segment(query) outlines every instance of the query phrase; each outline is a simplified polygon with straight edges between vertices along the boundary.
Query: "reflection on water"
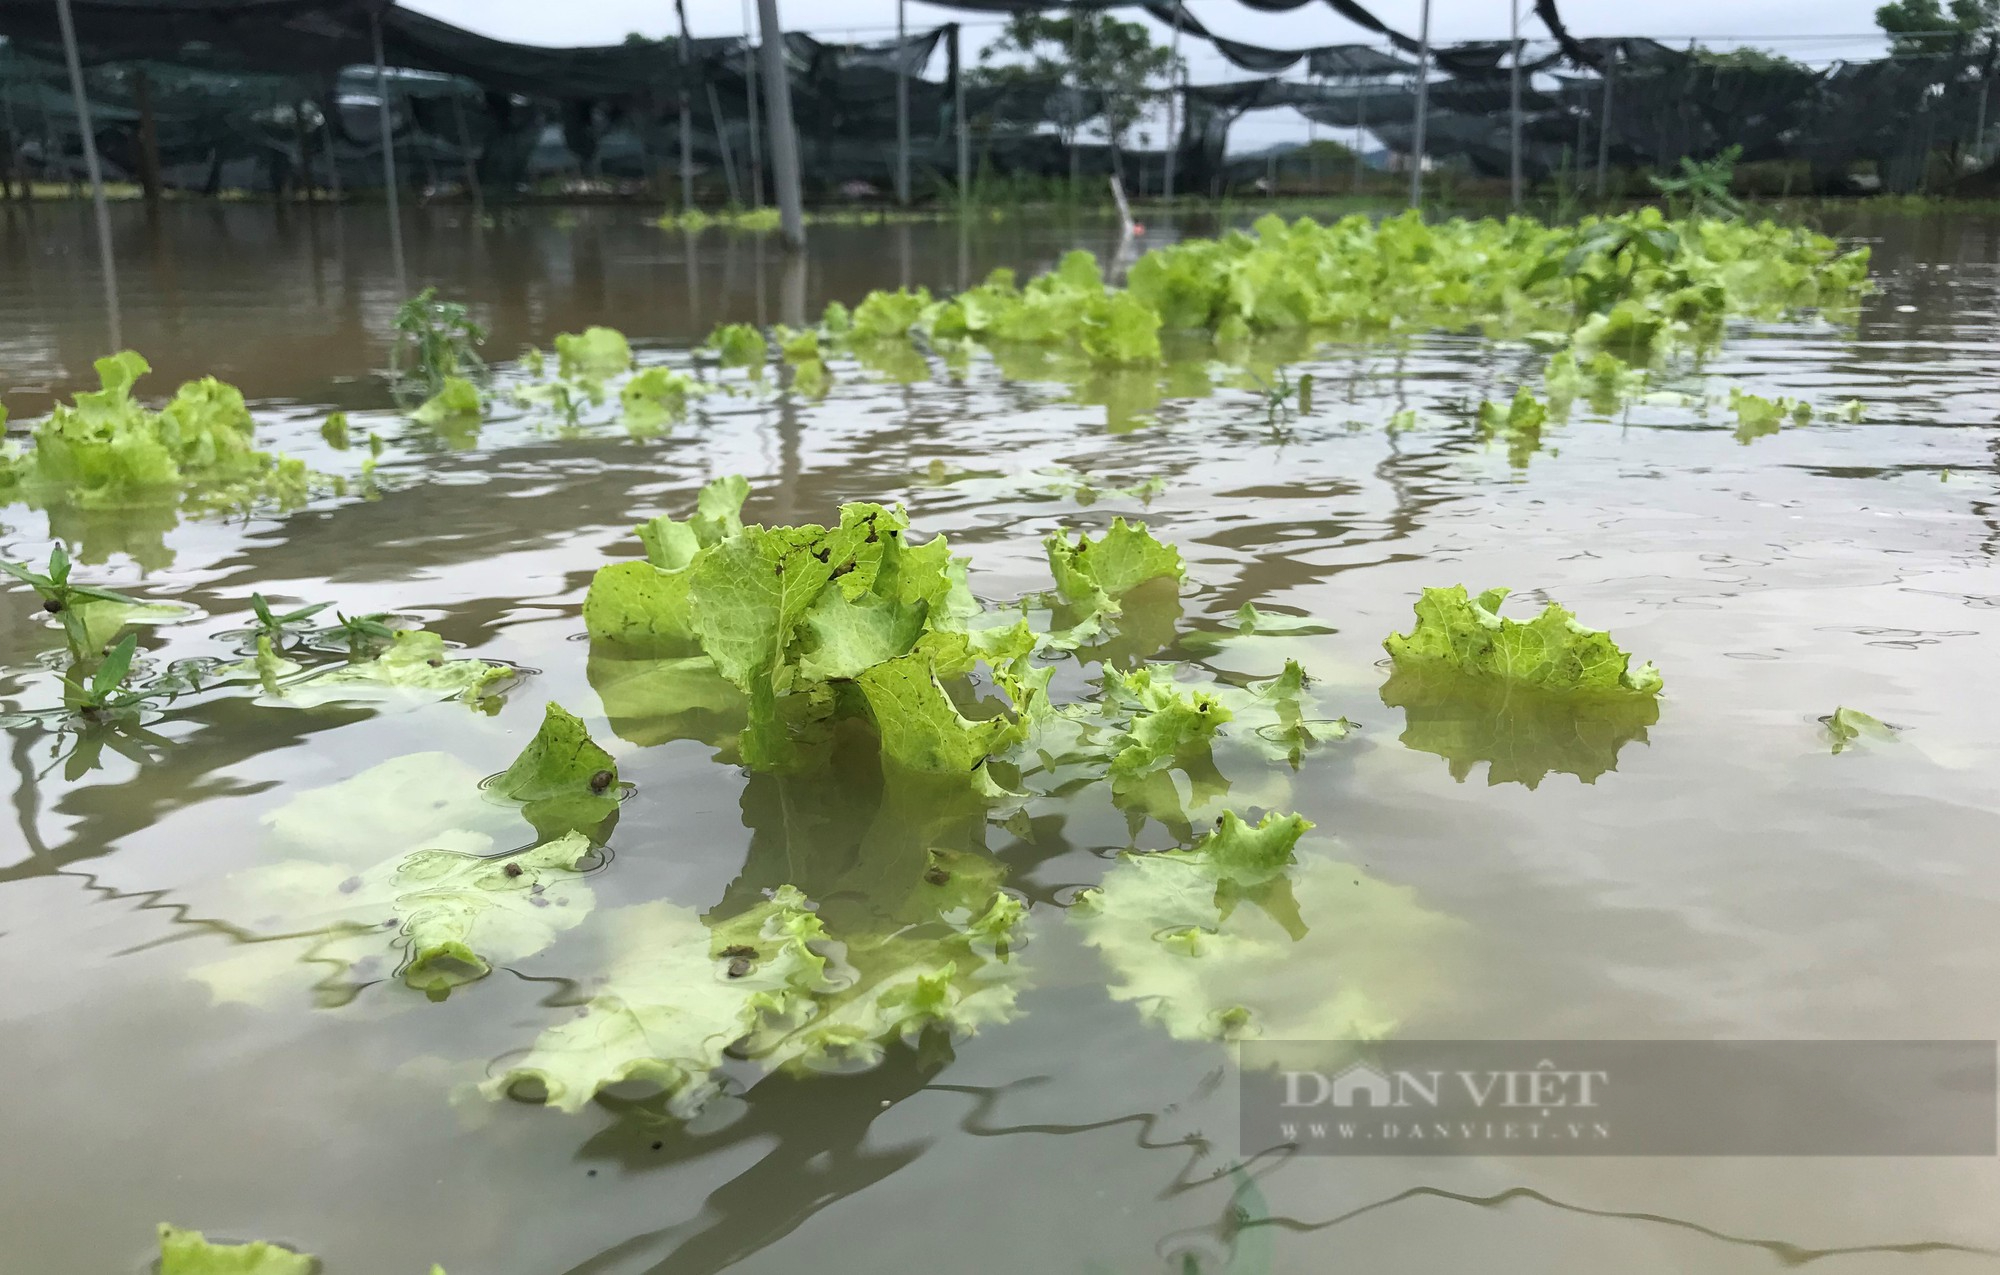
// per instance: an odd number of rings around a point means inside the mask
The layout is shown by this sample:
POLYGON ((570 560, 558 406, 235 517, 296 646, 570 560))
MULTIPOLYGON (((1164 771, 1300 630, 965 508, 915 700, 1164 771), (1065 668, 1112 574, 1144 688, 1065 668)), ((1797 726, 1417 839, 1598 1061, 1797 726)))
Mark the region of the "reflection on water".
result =
MULTIPOLYGON (((1430 1037, 1999 1037, 2000 913, 1990 662, 2000 405, 2000 226, 1966 219, 1873 224, 1881 286, 1851 326, 1750 324, 1673 389, 1866 404, 1865 424, 1818 420, 1739 445, 1727 409, 1643 402, 1608 416, 1580 402, 1526 454, 1473 419, 1539 356, 1461 334, 1313 352, 1314 405, 1276 428, 1253 381, 1199 365, 1074 383, 1044 364, 839 365, 826 401, 718 392, 670 432, 633 440, 607 410, 568 430, 525 410, 448 441, 398 417, 374 372, 397 296, 377 211, 171 205, 157 226, 117 209, 127 339, 155 363, 151 395, 210 371, 243 385, 273 446, 345 475, 382 439, 379 486, 291 511, 64 523, 16 506, 0 514, 9 560, 42 558, 50 531, 92 546, 90 577, 193 608, 146 637, 151 665, 239 658, 249 594, 419 619, 467 652, 532 670, 490 718, 454 703, 269 709, 232 690, 188 692, 144 717, 145 740, 10 728, 10 816, 0 844, 0 1060, 26 1094, 0 1120, 10 1155, 0 1218, 23 1270, 140 1270, 158 1220, 283 1239, 320 1254, 328 1271, 588 1272, 1329 1270, 1765 1271, 1823 1260, 1861 1271, 1994 1269, 1991 1162, 1333 1161, 1238 1145, 1226 1047, 1170 1033, 1141 1003, 1172 970, 1102 947, 1065 909, 1127 870, 1117 852, 1190 842, 1220 810, 1299 809, 1331 839, 1292 882, 1179 897, 1173 915, 1241 946, 1243 986, 1277 978, 1312 1013, 1352 984, 1407 1034, 1430 1037), (924 1036, 855 1073, 764 1076, 732 1059, 730 1091, 684 1125, 661 1099, 616 1092, 572 1116, 474 1091, 590 996, 605 959, 586 924, 438 1003, 357 962, 335 1007, 231 995, 216 967, 304 942, 231 892, 256 868, 316 856, 278 812, 411 753, 414 810, 507 766, 553 699, 584 715, 634 787, 591 888, 603 913, 662 901, 718 925, 790 882, 818 900, 830 931, 881 933, 940 857, 965 856, 1031 904, 1018 1018, 954 1043, 924 1036), (1314 721, 1356 723, 1280 758, 1227 736, 1138 792, 1052 758, 1038 796, 1006 815, 847 746, 803 774, 747 773, 733 763, 743 710, 733 693, 581 638, 578 609, 595 568, 640 553, 631 528, 730 471, 750 477, 752 521, 824 521, 843 500, 904 502, 918 531, 948 533, 992 603, 1048 589, 1044 535, 1142 517, 1188 558, 1187 588, 1128 600, 1126 624, 1056 672, 1064 698, 1090 694, 1093 659, 1125 669, 1165 657, 1239 688, 1306 666, 1314 721), (1666 673, 1668 692, 1638 712, 1437 694, 1382 663, 1419 589, 1464 579, 1555 597, 1666 673), (1900 726, 1898 745, 1829 756, 1818 719, 1843 704, 1900 726), (1340 922, 1352 900, 1375 901, 1380 942, 1340 922), (351 412, 348 452, 319 434, 332 407, 351 412), (1318 624, 1245 622, 1243 604, 1318 624)), ((496 357, 597 321, 625 328, 656 359, 724 319, 773 322, 905 280, 947 290, 1000 265, 1033 270, 1076 244, 1110 250, 1108 225, 826 227, 798 268, 754 236, 663 234, 632 210, 411 216, 412 276, 472 303, 496 357)), ((0 385, 16 422, 87 380, 100 331, 86 211, 0 209, 0 385)), ((330 863, 378 864, 423 824, 420 812, 354 799, 307 821, 330 863)), ((0 698, 43 708, 49 681, 33 662, 62 639, 12 591, 0 613, 0 698)))

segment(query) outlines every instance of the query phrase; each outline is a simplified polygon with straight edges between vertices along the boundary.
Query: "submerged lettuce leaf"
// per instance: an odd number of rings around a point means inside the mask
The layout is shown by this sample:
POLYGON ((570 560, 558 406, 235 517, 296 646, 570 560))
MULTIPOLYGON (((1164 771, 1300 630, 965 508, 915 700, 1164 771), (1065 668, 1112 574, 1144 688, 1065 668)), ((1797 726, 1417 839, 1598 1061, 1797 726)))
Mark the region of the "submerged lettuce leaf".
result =
POLYGON ((410 413, 411 418, 419 423, 431 426, 440 426, 454 421, 475 420, 483 415, 484 405, 477 387, 464 377, 448 376, 444 380, 440 389, 410 413))
POLYGON ((136 352, 125 351, 96 361, 101 390, 77 393, 71 405, 58 405, 32 431, 32 447, 0 450, 0 498, 24 499, 35 506, 111 510, 174 504, 183 494, 219 506, 237 506, 265 497, 293 504, 305 497, 311 479, 301 464, 258 449, 254 441, 255 426, 239 390, 211 377, 185 383, 159 412, 149 410, 131 395, 136 381, 151 369, 136 352))
POLYGON ((700 391, 700 382, 685 374, 665 367, 656 366, 644 369, 627 380, 620 390, 620 403, 628 428, 636 432, 644 432, 677 421, 686 414, 688 399, 700 391))
POLYGON ((1137 775, 1170 764, 1192 747, 1205 752, 1216 731, 1233 717, 1230 711, 1212 693, 1174 683, 1172 666, 1148 665, 1126 674, 1112 668, 1104 669, 1104 712, 1124 722, 1112 746, 1110 769, 1114 774, 1137 775))
POLYGON ((1043 542, 1059 593, 1068 601, 1088 613, 1117 614, 1120 597, 1152 579, 1184 580, 1186 572, 1178 549, 1153 537, 1143 523, 1129 523, 1117 516, 1101 538, 1093 542, 1086 533, 1078 532, 1074 544, 1060 531, 1043 542))
POLYGON ((706 917, 662 900, 612 912, 596 927, 613 955, 592 999, 543 1032, 533 1049, 483 1086, 492 1098, 539 1088, 546 1104, 575 1112, 605 1086, 636 1081, 661 1091, 671 1112, 689 1116, 722 1087, 719 1070, 728 1056, 745 1060, 761 1071, 845 1068, 877 1061, 885 1044, 935 1028, 958 1036, 1013 1017, 1021 971, 1012 958, 1025 908, 997 889, 998 869, 988 860, 934 853, 932 864, 889 913, 855 928, 830 929, 806 895, 787 883, 748 907, 706 917))
MULTIPOLYGON (((596 901, 580 867, 594 847, 582 834, 572 833, 517 854, 493 857, 455 848, 431 847, 396 855, 358 874, 336 864, 298 860, 256 867, 231 877, 230 886, 251 910, 251 929, 272 931, 277 937, 246 941, 228 958, 193 971, 219 1001, 266 1002, 303 983, 321 1005, 341 1005, 391 968, 404 983, 435 997, 489 974, 494 966, 534 955, 582 921, 596 901)), ((485 840, 470 833, 444 833, 436 840, 477 846, 485 840)))
POLYGON ((1309 823, 1295 815, 1270 815, 1253 827, 1230 813, 1190 850, 1122 855, 1100 886, 1081 895, 1070 912, 1086 944, 1098 949, 1117 980, 1108 990, 1179 1039, 1371 1039, 1386 1036, 1435 992, 1434 951, 1454 928, 1448 920, 1421 907, 1411 890, 1378 882, 1356 867, 1294 850, 1309 823))
POLYGON ((632 366, 632 353, 626 337, 620 332, 609 327, 591 326, 581 333, 561 333, 554 338, 560 376, 582 380, 599 380, 623 373, 632 366))
POLYGON ((1383 643, 1399 669, 1438 664, 1467 677, 1488 678, 1551 692, 1627 693, 1650 696, 1661 690, 1662 678, 1650 663, 1632 669, 1629 655, 1616 646, 1607 633, 1582 627, 1570 612, 1552 603, 1530 622, 1517 621, 1497 614, 1507 590, 1491 588, 1473 599, 1462 586, 1425 589, 1415 608, 1418 623, 1409 634, 1393 634, 1383 643))
POLYGON ((1549 773, 1571 774, 1586 784, 1615 768, 1621 751, 1627 744, 1647 742, 1647 730, 1658 721, 1659 705, 1655 695, 1618 692, 1557 692, 1488 677, 1461 674, 1442 664, 1399 665, 1379 692, 1385 705, 1404 709, 1406 725, 1399 739, 1406 747, 1446 758, 1453 778, 1463 783, 1480 762, 1488 763, 1488 784, 1519 783, 1534 790, 1549 773))
POLYGON ((296 1252, 262 1241, 239 1244, 210 1243, 200 1231, 182 1229, 162 1222, 159 1227, 159 1275, 313 1275, 319 1265, 313 1256, 296 1252))
POLYGON ((594 829, 618 808, 618 778, 615 760, 590 738, 582 721, 554 702, 549 702, 541 728, 520 755, 495 782, 495 790, 524 803, 523 814, 543 837, 594 829))
POLYGON ((374 659, 338 666, 284 686, 281 694, 287 702, 307 707, 349 699, 366 698, 386 690, 414 692, 432 696, 450 696, 475 705, 492 686, 516 676, 514 669, 470 658, 450 659, 442 636, 423 630, 398 630, 387 649, 374 659))

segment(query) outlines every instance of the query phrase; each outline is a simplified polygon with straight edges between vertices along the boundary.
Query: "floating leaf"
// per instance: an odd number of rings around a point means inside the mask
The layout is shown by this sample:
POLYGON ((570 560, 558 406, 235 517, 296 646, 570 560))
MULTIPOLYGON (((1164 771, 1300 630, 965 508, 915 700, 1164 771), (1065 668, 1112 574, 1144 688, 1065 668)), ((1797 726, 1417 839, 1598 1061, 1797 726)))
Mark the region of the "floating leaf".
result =
POLYGON ((339 666, 284 687, 284 700, 307 707, 378 694, 384 690, 414 692, 432 696, 454 697, 475 704, 491 686, 515 676, 513 669, 474 659, 451 659, 441 635, 422 630, 397 630, 388 649, 375 659, 339 666))
POLYGON ((158 1275, 312 1275, 319 1265, 315 1258, 262 1241, 234 1245, 209 1242, 200 1231, 179 1229, 163 1222, 159 1227, 160 1258, 158 1275))
POLYGON ((1488 678, 1557 693, 1577 691, 1622 692, 1650 696, 1661 690, 1661 677, 1651 664, 1630 668, 1630 658, 1606 633, 1581 627, 1570 612, 1552 603, 1531 621, 1523 622, 1499 616, 1498 609, 1507 591, 1493 588, 1472 599, 1462 586, 1425 589, 1416 606, 1417 623, 1410 634, 1393 634, 1383 643, 1399 668, 1436 664, 1470 678, 1488 678))
POLYGON ((1862 739, 1885 742, 1894 742, 1897 729, 1864 712, 1840 706, 1830 715, 1819 720, 1824 724, 1831 752, 1836 755, 1852 747, 1862 739))
POLYGON ((535 737, 495 783, 496 790, 524 803, 523 814, 544 838, 571 831, 587 831, 598 826, 618 808, 618 778, 615 760, 590 738, 582 721, 553 702, 546 705, 544 720, 535 737))
POLYGON ((1070 912, 1086 943, 1099 950, 1117 979, 1109 993, 1181 1039, 1373 1039, 1392 1033, 1407 1015, 1437 994, 1434 960, 1454 926, 1418 903, 1412 890, 1378 882, 1357 868, 1316 855, 1296 856, 1295 844, 1311 825, 1297 816, 1271 814, 1254 827, 1226 812, 1217 828, 1188 850, 1123 855, 1099 887, 1082 895, 1070 912))
POLYGON ((599 380, 623 373, 632 366, 632 353, 626 337, 616 329, 593 325, 580 334, 562 333, 553 338, 561 376, 586 380, 599 380))

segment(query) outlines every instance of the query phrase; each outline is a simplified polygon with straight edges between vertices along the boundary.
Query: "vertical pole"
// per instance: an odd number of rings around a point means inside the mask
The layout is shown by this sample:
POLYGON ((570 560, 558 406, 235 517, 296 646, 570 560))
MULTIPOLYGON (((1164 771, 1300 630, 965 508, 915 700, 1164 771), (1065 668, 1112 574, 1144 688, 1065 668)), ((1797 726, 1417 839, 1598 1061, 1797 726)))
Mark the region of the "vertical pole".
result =
POLYGON ((758 0, 766 110, 770 129, 770 148, 777 198, 781 215, 781 236, 787 248, 802 252, 806 246, 799 161, 782 30, 776 0, 758 0))
POLYGON ((1508 0, 1510 11, 1510 180, 1511 208, 1517 213, 1521 210, 1523 198, 1521 44, 1519 29, 1519 0, 1508 0))
POLYGON ((311 161, 304 115, 304 102, 296 99, 291 105, 294 118, 294 144, 297 150, 298 162, 295 177, 295 193, 302 193, 305 201, 310 204, 314 198, 314 183, 310 168, 311 161))
POLYGON ((1081 53, 1084 10, 1072 9, 1069 16, 1072 26, 1071 36, 1072 82, 1070 86, 1073 95, 1070 104, 1073 114, 1069 152, 1070 199, 1074 201, 1077 197, 1080 178, 1080 159, 1079 150, 1081 127, 1082 96, 1081 73, 1081 53))
POLYGON ((727 185, 730 205, 737 207, 743 206, 731 148, 728 139, 717 91, 715 84, 711 81, 706 84, 706 92, 716 135, 719 153, 727 185))
POLYGON ((745 29, 744 46, 744 61, 747 96, 750 204, 751 208, 761 208, 764 190, 761 129, 759 114, 758 77, 755 34, 750 0, 744 0, 743 11, 745 29))
POLYGON ((87 171, 91 182, 111 348, 115 352, 122 347, 117 281, 108 212, 71 9, 70 0, 58 0, 58 14, 87 171))
POLYGON ((1358 195, 1362 189, 1364 177, 1365 111, 1367 86, 1361 83, 1360 77, 1356 76, 1352 81, 1356 100, 1355 127, 1355 144, 1353 154, 1353 191, 1358 195))
POLYGON ((331 112, 338 110, 337 92, 326 96, 321 107, 323 148, 329 169, 328 178, 329 195, 332 202, 339 205, 343 199, 343 188, 338 157, 335 148, 335 121, 331 112))
POLYGON ((909 58, 907 47, 906 8, 905 0, 897 0, 897 63, 896 98, 897 151, 895 175, 895 192, 898 205, 907 206, 911 200, 910 177, 909 58))
POLYGON ((966 117, 965 66, 963 55, 962 26, 956 22, 951 26, 949 49, 954 102, 953 110, 958 183, 962 212, 970 207, 972 196, 972 180, 969 123, 966 117))
POLYGON ((1426 135, 1430 57, 1430 0, 1423 0, 1420 24, 1420 54, 1418 67, 1411 156, 1410 207, 1420 209, 1422 205, 1423 187, 1423 167, 1426 150, 1426 135))
POLYGON ((1179 141, 1179 113, 1180 103, 1179 78, 1181 29, 1183 17, 1182 0, 1174 0, 1174 28, 1170 44, 1171 51, 1169 71, 1168 114, 1163 182, 1163 198, 1170 203, 1174 199, 1177 156, 1179 141))
POLYGON ((161 197, 161 171, 156 124, 150 94, 150 82, 144 67, 135 70, 133 81, 135 104, 139 113, 139 171, 148 214, 157 214, 161 197))
MULTIPOLYGON (((19 198, 25 203, 28 197, 27 178, 20 161, 20 138, 16 123, 10 85, 5 77, 0 77, 0 125, 4 125, 6 136, 6 177, 19 188, 19 198)), ((10 199, 15 197, 10 188, 8 195, 10 199)))
POLYGON ((484 220, 483 189, 478 171, 477 160, 470 140, 468 123, 463 107, 463 100, 455 85, 452 98, 457 132, 463 158, 464 178, 476 218, 484 220))
POLYGON ((383 173, 390 230, 392 265, 396 277, 399 292, 408 292, 400 217, 391 110, 383 47, 380 11, 371 13, 371 33, 373 46, 383 173))
POLYGON ((1984 164, 1984 137, 1986 130, 1988 99, 1990 88, 1989 69, 1983 68, 1979 79, 1973 139, 1973 154, 1975 163, 1984 164))
POLYGON ((1613 94, 1618 64, 1618 56, 1615 44, 1608 49, 1604 76, 1601 115, 1599 121, 1596 178, 1596 195, 1601 201, 1606 193, 1607 174, 1611 132, 1611 116, 1613 105, 1613 94))
POLYGON ((679 123, 679 167, 682 212, 689 212, 693 207, 693 185, 691 149, 692 139, 689 86, 691 78, 691 49, 684 0, 676 0, 676 8, 680 27, 679 50, 680 82, 678 89, 679 123))

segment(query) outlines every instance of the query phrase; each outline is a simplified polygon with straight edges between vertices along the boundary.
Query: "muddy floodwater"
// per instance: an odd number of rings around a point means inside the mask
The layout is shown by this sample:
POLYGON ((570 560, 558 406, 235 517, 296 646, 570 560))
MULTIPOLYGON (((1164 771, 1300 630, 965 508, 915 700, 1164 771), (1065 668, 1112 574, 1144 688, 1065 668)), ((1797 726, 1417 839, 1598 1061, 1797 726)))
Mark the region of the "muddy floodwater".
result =
MULTIPOLYGON (((874 1273, 1773 1272, 2000 1272, 2000 1164, 1990 1157, 1321 1157, 1241 1144, 1230 1047, 1176 1038, 1115 990, 1129 977, 1069 913, 1126 850, 1181 845, 1223 811, 1298 810, 1320 855, 1393 898, 1406 922, 1365 945, 1307 905, 1288 924, 1299 988, 1357 986, 1394 1036, 1439 1039, 1996 1039, 2000 1029, 2000 223, 1959 219, 1830 219, 1825 229, 1874 245, 1875 288, 1854 320, 1743 323, 1670 387, 1713 399, 1725 385, 1820 406, 1814 420, 1755 437, 1716 404, 1655 397, 1603 415, 1580 403, 1529 452, 1479 438, 1470 413, 1541 366, 1535 350, 1466 333, 1317 349, 1292 366, 1316 378, 1311 410, 1277 419, 1256 386, 1200 368, 1074 384, 941 356, 885 371, 838 359, 824 400, 749 389, 703 396, 670 432, 631 438, 611 404, 562 423, 523 407, 446 437, 405 417, 380 378, 396 305, 423 283, 470 304, 503 381, 517 351, 596 322, 624 330, 644 363, 677 366, 719 320, 802 324, 829 302, 904 283, 950 292, 1000 266, 1040 271, 1077 246, 1115 257, 1105 221, 819 227, 803 263, 754 235, 664 233, 627 210, 411 215, 406 280, 393 275, 375 209, 117 208, 123 342, 149 357, 151 397, 210 372, 243 388, 267 447, 348 476, 378 437, 373 480, 290 511, 71 520, 59 527, 89 581, 188 609, 144 634, 148 667, 243 658, 250 595, 402 617, 522 674, 485 713, 448 699, 276 705, 245 692, 187 695, 146 714, 143 738, 95 749, 45 716, 60 637, 18 585, 0 595, 6 810, 0 833, 0 1267, 25 1275, 147 1271, 160 1221, 314 1252, 328 1274, 874 1273), (1136 811, 1093 782, 983 813, 912 802, 865 752, 791 775, 734 765, 711 729, 647 730, 592 656, 579 611, 596 569, 640 554, 634 523, 690 510, 701 483, 734 472, 750 480, 747 522, 827 522, 849 500, 904 505, 916 534, 946 534, 988 604, 1050 588, 1043 537, 1138 518, 1184 554, 1188 577, 1106 659, 1167 661, 1238 684, 1303 664, 1322 720, 1356 724, 1284 761, 1225 748, 1167 802, 1136 811), (888 887, 939 848, 992 860, 1027 908, 1013 1016, 962 1038, 891 1045, 871 1066, 758 1078, 684 1121, 643 1095, 611 1094, 570 1114, 477 1089, 587 995, 604 962, 589 921, 441 998, 405 987, 391 961, 324 962, 236 887, 250 869, 310 852, 358 871, 437 829, 424 822, 520 753, 554 700, 580 715, 631 788, 589 881, 597 917, 660 900, 705 915, 789 882, 832 907, 888 887), (1526 739, 1500 761, 1428 734, 1383 698, 1385 636, 1406 629, 1421 588, 1512 588, 1516 615, 1553 599, 1664 674, 1657 722, 1602 740, 1526 739), (1898 728, 1835 754, 1820 719, 1843 705, 1898 728), (1243 635, 1228 624, 1246 602, 1329 631, 1243 635), (328 798, 323 791, 404 757, 392 797, 328 798), (354 447, 335 451, 320 426, 344 409, 354 447)), ((0 395, 16 432, 90 379, 108 337, 84 206, 0 210, 0 395)), ((0 557, 45 561, 49 520, 22 505, 0 508, 0 557)))

